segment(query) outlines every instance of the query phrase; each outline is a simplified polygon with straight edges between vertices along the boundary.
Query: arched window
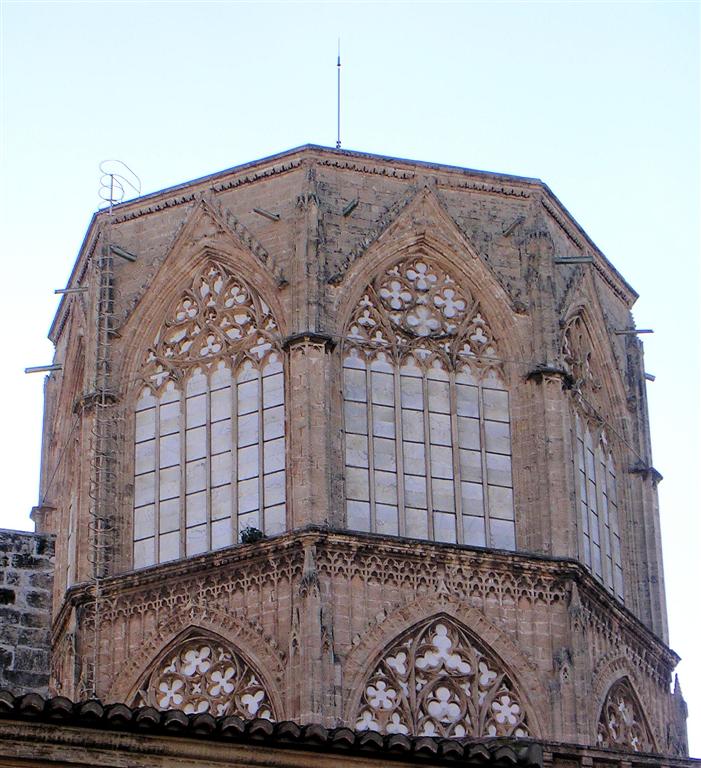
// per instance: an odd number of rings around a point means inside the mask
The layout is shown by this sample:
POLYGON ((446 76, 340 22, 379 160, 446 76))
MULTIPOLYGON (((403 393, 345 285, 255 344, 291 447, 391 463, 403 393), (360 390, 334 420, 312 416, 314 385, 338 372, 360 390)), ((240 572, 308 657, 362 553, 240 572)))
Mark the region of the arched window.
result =
POLYGON ((217 263, 209 262, 172 308, 145 359, 140 379, 143 384, 135 413, 133 553, 134 567, 142 567, 229 546, 237 541, 242 530, 251 526, 271 535, 286 529, 285 496, 285 429, 283 360, 277 340, 277 326, 270 310, 250 286, 217 263))
POLYGON ((597 746, 609 748, 622 748, 634 751, 652 752, 655 748, 641 705, 628 679, 624 677, 613 684, 608 692, 601 711, 597 727, 597 746))
POLYGON ((346 510, 349 529, 509 549, 515 549, 509 404, 492 333, 475 299, 446 272, 420 255, 397 264, 368 285, 346 327, 343 346, 346 510))
POLYGON ((604 585, 622 601, 624 598, 620 531, 616 488, 616 473, 613 458, 603 431, 597 436, 581 415, 575 414, 576 445, 576 460, 580 513, 582 557, 585 564, 604 585))
POLYGON ((616 467, 603 418, 599 412, 601 407, 602 376, 593 359, 591 341, 583 319, 578 315, 567 324, 563 337, 563 358, 573 377, 572 393, 575 446, 574 454, 577 502, 579 506, 580 556, 585 565, 606 588, 620 600, 624 601, 624 586, 621 551, 621 539, 617 490, 616 467))

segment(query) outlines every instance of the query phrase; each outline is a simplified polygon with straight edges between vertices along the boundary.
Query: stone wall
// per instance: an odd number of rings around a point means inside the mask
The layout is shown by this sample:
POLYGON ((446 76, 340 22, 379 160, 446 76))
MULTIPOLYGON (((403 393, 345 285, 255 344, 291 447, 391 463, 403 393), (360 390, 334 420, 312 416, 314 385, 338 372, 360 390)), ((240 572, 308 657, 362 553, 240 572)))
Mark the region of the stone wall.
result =
POLYGON ((7 530, 0 530, 0 688, 8 688, 18 695, 31 692, 46 693, 49 679, 50 652, 51 593, 53 580, 54 536, 7 530))

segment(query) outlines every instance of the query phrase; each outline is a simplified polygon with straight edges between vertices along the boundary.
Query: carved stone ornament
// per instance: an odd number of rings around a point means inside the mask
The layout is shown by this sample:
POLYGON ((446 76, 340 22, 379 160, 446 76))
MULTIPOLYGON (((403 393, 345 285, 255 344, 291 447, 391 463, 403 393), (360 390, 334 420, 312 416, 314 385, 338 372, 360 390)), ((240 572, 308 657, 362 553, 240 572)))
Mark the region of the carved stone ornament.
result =
POLYGON ((421 360, 437 354, 453 365, 466 361, 488 367, 497 364, 495 341, 491 330, 476 301, 465 287, 459 286, 450 274, 421 255, 414 255, 397 264, 373 280, 360 299, 346 328, 345 343, 351 347, 384 350, 399 359, 409 352, 421 360))
POLYGON ((622 747, 636 751, 649 752, 654 750, 653 742, 644 718, 638 700, 627 679, 623 678, 615 683, 611 688, 608 693, 600 715, 597 731, 597 744, 602 747, 622 747))
POLYGON ((499 663, 477 648, 466 632, 448 618, 442 617, 424 623, 407 633, 387 651, 366 681, 354 726, 359 730, 369 730, 387 734, 404 734, 451 737, 509 736, 526 737, 530 735, 526 714, 510 679, 499 663))
POLYGON ((223 265, 210 260, 171 308, 166 320, 147 353, 142 374, 145 382, 155 390, 159 390, 168 379, 177 380, 180 371, 194 365, 207 368, 220 359, 232 360, 237 363, 236 358, 244 356, 260 365, 276 342, 278 328, 270 309, 244 280, 229 273, 223 265))
POLYGON ((156 665, 137 697, 137 704, 152 706, 160 710, 179 709, 188 714, 208 713, 215 717, 235 715, 244 718, 274 719, 273 710, 268 694, 255 672, 233 649, 211 638, 196 636, 189 638, 165 655, 156 665))
POLYGON ((587 387, 595 392, 602 388, 601 378, 592 363, 592 353, 591 342, 583 320, 580 316, 575 316, 567 325, 563 334, 562 351, 563 359, 574 380, 573 389, 578 392, 587 387))

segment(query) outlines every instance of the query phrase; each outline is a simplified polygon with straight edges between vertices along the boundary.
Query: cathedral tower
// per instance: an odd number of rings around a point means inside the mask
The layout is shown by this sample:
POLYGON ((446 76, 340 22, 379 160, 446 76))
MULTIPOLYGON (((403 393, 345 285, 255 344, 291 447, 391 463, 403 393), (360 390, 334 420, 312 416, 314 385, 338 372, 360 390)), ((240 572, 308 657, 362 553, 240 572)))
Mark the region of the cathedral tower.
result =
POLYGON ((200 713, 347 726, 358 731, 429 736, 507 736, 674 755, 687 754, 683 702, 670 688, 677 657, 668 647, 655 472, 651 463, 642 351, 630 311, 637 296, 542 181, 307 146, 124 203, 94 216, 67 286, 65 294, 50 332, 62 370, 47 379, 39 532, 56 532, 52 688, 61 695, 200 713))

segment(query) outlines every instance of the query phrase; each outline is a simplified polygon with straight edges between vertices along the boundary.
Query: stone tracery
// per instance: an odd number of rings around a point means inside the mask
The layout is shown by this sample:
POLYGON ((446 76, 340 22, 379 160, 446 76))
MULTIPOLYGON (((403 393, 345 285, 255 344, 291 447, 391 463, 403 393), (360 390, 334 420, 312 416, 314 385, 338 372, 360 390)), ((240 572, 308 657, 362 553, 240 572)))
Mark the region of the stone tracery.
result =
POLYGON ((527 716, 520 698, 503 666, 470 638, 464 630, 447 617, 432 619, 414 628, 389 648, 365 682, 354 724, 358 730, 370 730, 388 734, 432 735, 450 737, 506 736, 525 737, 530 735, 527 716))
POLYGON ((258 675, 242 657, 224 643, 204 636, 191 636, 162 657, 156 665, 137 697, 138 703, 164 710, 171 709, 180 709, 189 714, 209 713, 214 716, 234 715, 246 718, 274 719, 273 708, 268 694, 258 675))
POLYGON ((599 719, 597 730, 597 745, 604 747, 624 747, 636 751, 653 751, 654 745, 638 700, 627 678, 622 678, 612 685, 606 697, 599 719))

